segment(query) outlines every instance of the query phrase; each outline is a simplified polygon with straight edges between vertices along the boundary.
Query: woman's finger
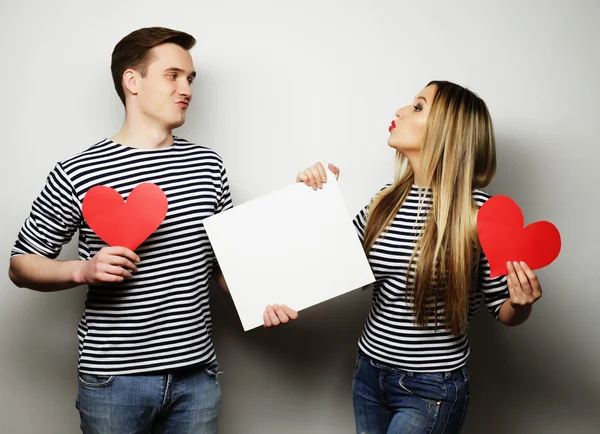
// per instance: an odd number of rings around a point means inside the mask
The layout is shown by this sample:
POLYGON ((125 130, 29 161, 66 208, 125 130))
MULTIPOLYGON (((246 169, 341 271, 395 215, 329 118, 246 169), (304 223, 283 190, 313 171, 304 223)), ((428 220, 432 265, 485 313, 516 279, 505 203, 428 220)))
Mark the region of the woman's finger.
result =
POLYGON ((269 317, 270 321, 273 326, 277 326, 281 323, 280 322, 272 307, 268 305, 266 310, 269 317))
POLYGON ((520 262, 521 266, 525 273, 528 279, 533 293, 538 300, 542 295, 542 291, 541 286, 536 274, 530 268, 525 262, 520 262))
POLYGON ((524 271, 518 262, 514 262, 513 264, 521 288, 524 293, 531 293, 531 289, 528 278, 524 271))
POLYGON ((520 283, 517 275, 513 265, 510 261, 507 264, 507 268, 509 272, 507 276, 507 282, 510 296, 511 300, 511 303, 516 304, 522 303, 523 293, 520 287, 520 283))
POLYGON ((339 179, 340 169, 336 167, 336 166, 331 163, 329 163, 328 166, 332 173, 335 175, 337 181, 339 179))
POLYGON ((318 183, 316 178, 315 175, 311 169, 307 169, 304 173, 306 174, 309 180, 309 184, 310 186, 313 190, 317 190, 318 188, 318 183))
POLYGON ((316 164, 312 166, 311 165, 310 171, 311 169, 311 175, 315 180, 318 189, 322 188, 323 180, 323 178, 317 165, 316 164))
POLYGON ((273 309, 281 323, 285 324, 289 322, 289 318, 286 314, 278 304, 274 304, 276 305, 273 305, 273 309))
POLYGON ((315 165, 317 170, 318 170, 320 178, 322 182, 326 182, 327 180, 327 175, 324 167, 321 162, 317 162, 315 165))
POLYGON ((269 318, 269 316, 266 311, 263 314, 263 319, 265 328, 266 327, 271 327, 271 322, 269 318))
POLYGON ((290 319, 295 320, 299 317, 298 312, 293 309, 292 309, 286 305, 281 305, 282 310, 283 310, 290 319))
POLYGON ((310 185, 309 177, 303 172, 299 172, 296 178, 296 182, 301 182, 305 183, 307 186, 311 186, 310 185))

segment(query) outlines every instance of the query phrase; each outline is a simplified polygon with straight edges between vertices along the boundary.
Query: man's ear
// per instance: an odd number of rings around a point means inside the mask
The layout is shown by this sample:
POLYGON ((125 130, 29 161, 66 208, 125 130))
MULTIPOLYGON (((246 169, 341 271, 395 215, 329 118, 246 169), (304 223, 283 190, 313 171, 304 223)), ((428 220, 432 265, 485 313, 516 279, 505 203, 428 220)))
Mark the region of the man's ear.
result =
POLYGON ((139 81, 141 78, 137 71, 132 69, 128 69, 123 73, 122 80, 123 86, 125 94, 130 93, 128 94, 137 95, 139 91, 139 81))

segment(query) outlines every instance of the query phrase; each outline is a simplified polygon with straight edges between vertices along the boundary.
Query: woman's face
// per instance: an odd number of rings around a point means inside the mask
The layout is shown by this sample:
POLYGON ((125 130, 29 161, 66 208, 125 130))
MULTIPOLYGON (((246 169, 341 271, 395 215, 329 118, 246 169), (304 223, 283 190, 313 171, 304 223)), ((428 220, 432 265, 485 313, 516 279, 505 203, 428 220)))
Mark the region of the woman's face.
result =
POLYGON ((431 85, 422 90, 415 98, 412 105, 406 106, 397 110, 395 119, 390 126, 390 136, 388 140, 388 145, 406 155, 412 153, 419 153, 423 143, 425 127, 429 114, 432 102, 437 89, 436 85, 431 85))

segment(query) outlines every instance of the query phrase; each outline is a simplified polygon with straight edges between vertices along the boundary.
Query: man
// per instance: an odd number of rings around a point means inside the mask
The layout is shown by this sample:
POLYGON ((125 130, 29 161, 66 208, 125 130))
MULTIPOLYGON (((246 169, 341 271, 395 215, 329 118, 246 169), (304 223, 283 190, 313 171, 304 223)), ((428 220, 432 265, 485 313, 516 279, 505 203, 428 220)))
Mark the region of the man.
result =
POLYGON ((85 309, 78 328, 79 346, 79 390, 77 401, 83 433, 215 433, 221 394, 217 379, 218 369, 211 337, 209 282, 213 274, 226 289, 202 222, 203 219, 232 207, 224 161, 213 151, 173 136, 172 130, 183 125, 192 96, 192 83, 196 74, 189 51, 196 42, 190 34, 157 27, 137 30, 122 39, 113 50, 111 69, 116 90, 125 107, 126 119, 120 131, 112 138, 103 140, 80 153, 56 164, 22 228, 12 251, 9 273, 11 280, 19 286, 47 292, 62 290, 85 284, 89 286, 85 309), (135 252, 123 247, 109 247, 90 228, 82 217, 82 202, 90 188, 100 185, 113 188, 125 199, 138 184, 152 182, 162 189, 168 200, 168 211, 164 221, 135 252), (79 233, 79 261, 59 261, 55 258, 77 230, 79 233))

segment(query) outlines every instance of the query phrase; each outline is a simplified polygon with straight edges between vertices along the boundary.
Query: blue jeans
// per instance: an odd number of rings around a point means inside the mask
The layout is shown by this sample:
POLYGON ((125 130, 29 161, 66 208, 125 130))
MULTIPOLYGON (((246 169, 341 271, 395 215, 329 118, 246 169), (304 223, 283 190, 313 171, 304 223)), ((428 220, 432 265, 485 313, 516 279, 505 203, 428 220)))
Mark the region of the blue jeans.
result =
POLYGON ((413 373, 378 362, 358 350, 353 382, 353 399, 356 429, 356 434, 450 434, 459 433, 467 408, 470 392, 467 369, 463 367, 451 372, 431 373, 413 373))
POLYGON ((80 413, 82 433, 87 434, 212 434, 217 432, 217 422, 221 397, 221 392, 217 377, 219 368, 216 361, 204 366, 189 367, 159 374, 103 376, 79 374, 79 389, 76 405, 80 413))

